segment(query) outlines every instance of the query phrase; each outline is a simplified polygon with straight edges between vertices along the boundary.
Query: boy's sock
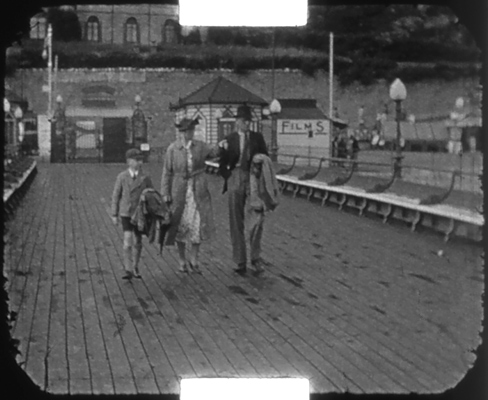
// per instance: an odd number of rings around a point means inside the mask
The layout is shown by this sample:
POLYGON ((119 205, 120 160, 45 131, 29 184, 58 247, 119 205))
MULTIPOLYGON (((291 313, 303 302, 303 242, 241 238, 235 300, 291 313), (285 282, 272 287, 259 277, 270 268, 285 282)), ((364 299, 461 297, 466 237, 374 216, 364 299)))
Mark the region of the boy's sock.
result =
POLYGON ((125 272, 131 272, 132 262, 132 247, 130 246, 124 246, 123 250, 123 254, 124 268, 125 272))

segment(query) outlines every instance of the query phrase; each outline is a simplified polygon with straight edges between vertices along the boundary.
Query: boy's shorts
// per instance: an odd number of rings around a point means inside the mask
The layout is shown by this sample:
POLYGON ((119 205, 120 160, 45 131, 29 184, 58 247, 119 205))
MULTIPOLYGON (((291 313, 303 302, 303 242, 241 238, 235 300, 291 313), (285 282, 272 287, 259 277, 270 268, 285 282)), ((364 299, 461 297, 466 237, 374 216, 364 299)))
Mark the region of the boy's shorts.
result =
POLYGON ((136 231, 136 227, 135 225, 131 223, 131 218, 129 217, 121 217, 121 222, 123 231, 136 231))

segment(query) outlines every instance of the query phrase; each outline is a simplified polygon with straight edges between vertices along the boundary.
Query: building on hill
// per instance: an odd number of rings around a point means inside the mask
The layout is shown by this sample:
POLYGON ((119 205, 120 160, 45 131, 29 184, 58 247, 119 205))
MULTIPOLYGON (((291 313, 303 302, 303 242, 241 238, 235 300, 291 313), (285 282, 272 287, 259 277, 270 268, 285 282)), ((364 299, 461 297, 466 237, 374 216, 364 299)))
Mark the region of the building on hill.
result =
MULTIPOLYGON (((133 4, 101 5, 78 5, 71 8, 77 15, 82 29, 82 37, 83 41, 111 44, 146 45, 175 44, 180 42, 179 10, 177 5, 161 4, 133 4)), ((47 13, 44 11, 31 18, 30 22, 32 27, 30 34, 30 39, 44 39, 47 33, 47 13)))
POLYGON ((134 5, 122 4, 120 5, 77 5, 76 10, 82 30, 83 40, 88 41, 113 44, 157 45, 163 43, 179 43, 179 14, 177 5, 159 4, 140 4, 134 5))

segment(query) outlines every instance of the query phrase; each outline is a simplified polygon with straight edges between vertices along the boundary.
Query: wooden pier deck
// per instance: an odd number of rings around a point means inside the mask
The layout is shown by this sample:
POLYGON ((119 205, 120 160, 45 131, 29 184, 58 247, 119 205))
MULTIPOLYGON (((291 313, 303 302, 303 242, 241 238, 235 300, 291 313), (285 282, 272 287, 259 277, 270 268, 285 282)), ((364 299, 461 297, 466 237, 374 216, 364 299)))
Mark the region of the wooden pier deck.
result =
MULTIPOLYGON (((129 283, 122 280, 122 234, 120 226, 114 226, 107 211, 115 178, 124 165, 38 165, 39 173, 9 225, 4 255, 11 309, 18 314, 11 334, 20 341, 19 362, 35 383, 48 392, 62 394, 160 394, 179 393, 179 379, 189 377, 307 377, 312 393, 339 392, 370 393, 439 393, 455 386, 473 364, 482 324, 483 273, 480 247, 460 242, 444 243, 441 237, 427 233, 417 234, 403 228, 284 196, 277 211, 267 216, 263 244, 266 273, 261 277, 237 277, 232 270, 226 196, 221 195, 221 179, 209 175, 218 233, 212 241, 201 246, 202 275, 181 276, 177 271, 176 249, 165 248, 161 258, 157 246, 144 240, 141 271, 144 279, 129 283)), ((161 165, 145 166, 158 188, 161 165)))

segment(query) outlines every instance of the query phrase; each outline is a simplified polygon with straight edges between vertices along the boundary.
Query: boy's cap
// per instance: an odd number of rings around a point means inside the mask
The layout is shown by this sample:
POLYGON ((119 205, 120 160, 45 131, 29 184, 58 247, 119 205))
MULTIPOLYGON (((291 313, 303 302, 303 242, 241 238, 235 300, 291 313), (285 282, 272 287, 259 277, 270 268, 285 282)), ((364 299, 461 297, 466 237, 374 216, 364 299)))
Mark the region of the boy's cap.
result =
POLYGON ((126 159, 142 160, 143 159, 143 155, 141 151, 139 149, 133 148, 131 149, 129 149, 126 153, 126 159))

